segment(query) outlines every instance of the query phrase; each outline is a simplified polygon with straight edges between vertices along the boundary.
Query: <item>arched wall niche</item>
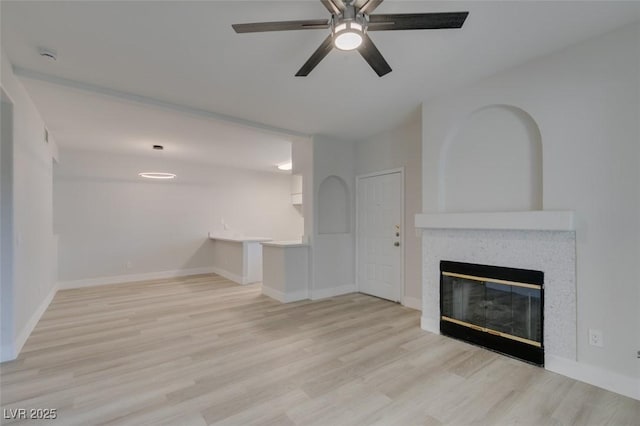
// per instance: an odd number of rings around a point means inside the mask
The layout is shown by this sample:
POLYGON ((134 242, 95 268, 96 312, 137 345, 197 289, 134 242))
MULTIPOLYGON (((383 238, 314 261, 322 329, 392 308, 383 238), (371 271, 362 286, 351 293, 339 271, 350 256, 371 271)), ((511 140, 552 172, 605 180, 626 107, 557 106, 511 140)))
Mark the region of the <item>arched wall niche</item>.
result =
POLYGON ((321 182, 318 192, 318 234, 338 234, 350 232, 350 200, 348 188, 344 180, 337 176, 333 175, 327 177, 321 182))
POLYGON ((464 119, 444 147, 440 158, 439 173, 439 200, 442 211, 449 212, 529 211, 543 209, 543 189, 542 142, 540 130, 534 119, 525 110, 509 105, 490 105, 476 110, 464 119))

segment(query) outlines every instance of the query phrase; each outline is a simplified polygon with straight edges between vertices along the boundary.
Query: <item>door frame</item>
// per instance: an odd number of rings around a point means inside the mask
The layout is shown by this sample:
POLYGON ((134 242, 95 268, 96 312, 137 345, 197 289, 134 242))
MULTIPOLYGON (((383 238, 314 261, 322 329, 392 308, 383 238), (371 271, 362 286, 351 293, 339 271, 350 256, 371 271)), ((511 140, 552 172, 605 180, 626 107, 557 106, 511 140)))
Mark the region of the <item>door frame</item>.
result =
POLYGON ((356 290, 360 293, 359 254, 359 211, 360 209, 359 202, 360 180, 362 179, 398 173, 400 174, 400 185, 401 189, 400 200, 400 225, 401 229, 400 238, 400 290, 398 303, 404 305, 405 285, 405 243, 404 239, 405 231, 405 170, 403 166, 398 168, 388 169, 356 176, 355 207, 355 278, 356 290))

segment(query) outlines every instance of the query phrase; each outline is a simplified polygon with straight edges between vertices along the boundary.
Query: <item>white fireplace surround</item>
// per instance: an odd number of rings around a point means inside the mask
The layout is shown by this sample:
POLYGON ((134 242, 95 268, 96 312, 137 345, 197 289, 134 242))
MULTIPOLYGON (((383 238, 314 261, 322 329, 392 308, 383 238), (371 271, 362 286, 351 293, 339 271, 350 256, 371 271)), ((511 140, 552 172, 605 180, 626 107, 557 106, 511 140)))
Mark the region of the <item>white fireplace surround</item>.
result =
POLYGON ((544 336, 545 358, 557 357, 576 361, 577 346, 576 327, 576 251, 573 212, 539 212, 459 213, 425 214, 416 215, 416 227, 423 228, 423 274, 422 329, 439 334, 440 302, 439 286, 440 278, 440 261, 445 260, 544 271, 544 336))

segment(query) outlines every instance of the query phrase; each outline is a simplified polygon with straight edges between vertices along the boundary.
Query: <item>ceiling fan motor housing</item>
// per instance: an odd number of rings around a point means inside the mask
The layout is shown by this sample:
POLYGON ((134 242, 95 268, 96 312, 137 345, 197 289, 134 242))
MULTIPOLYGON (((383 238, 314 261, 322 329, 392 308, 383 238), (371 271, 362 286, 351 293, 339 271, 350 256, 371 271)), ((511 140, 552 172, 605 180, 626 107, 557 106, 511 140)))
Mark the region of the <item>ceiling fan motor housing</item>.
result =
POLYGON ((354 6, 349 5, 344 9, 340 15, 332 15, 331 23, 332 29, 332 35, 334 39, 335 47, 341 50, 352 50, 358 47, 361 43, 367 28, 367 20, 364 14, 357 13, 354 6))

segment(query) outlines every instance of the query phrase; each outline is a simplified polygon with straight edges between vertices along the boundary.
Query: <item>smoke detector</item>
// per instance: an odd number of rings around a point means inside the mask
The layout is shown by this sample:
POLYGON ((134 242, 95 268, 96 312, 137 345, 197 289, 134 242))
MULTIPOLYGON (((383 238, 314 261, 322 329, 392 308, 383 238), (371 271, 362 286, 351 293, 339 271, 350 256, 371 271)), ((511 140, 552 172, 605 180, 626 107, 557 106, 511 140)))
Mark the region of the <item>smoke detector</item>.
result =
POLYGON ((54 63, 57 59, 57 52, 54 50, 46 48, 40 47, 38 50, 40 56, 54 63))

